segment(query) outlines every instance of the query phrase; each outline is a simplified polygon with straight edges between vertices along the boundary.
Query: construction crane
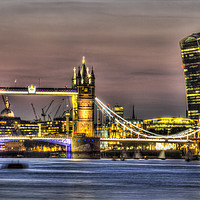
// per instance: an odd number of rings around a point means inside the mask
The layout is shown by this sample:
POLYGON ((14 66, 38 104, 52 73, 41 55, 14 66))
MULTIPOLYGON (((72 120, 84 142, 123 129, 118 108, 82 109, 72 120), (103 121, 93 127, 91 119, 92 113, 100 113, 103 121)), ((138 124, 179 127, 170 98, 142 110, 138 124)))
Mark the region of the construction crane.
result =
POLYGON ((32 102, 31 104, 35 117, 36 121, 38 121, 38 119, 34 106, 32 102))
POLYGON ((52 119, 50 115, 52 113, 48 114, 48 120, 52 121, 52 119))
POLYGON ((5 100, 4 95, 2 95, 2 100, 3 98, 4 105, 6 105, 6 101, 5 100))
POLYGON ((59 106, 58 107, 58 108, 54 116, 54 120, 59 111, 62 104, 64 100, 65 99, 62 99, 59 106))
POLYGON ((42 115, 44 122, 45 120, 45 118, 48 111, 54 101, 55 100, 52 100, 46 110, 45 112, 44 109, 46 106, 43 108, 42 107, 42 112, 41 117, 42 115))

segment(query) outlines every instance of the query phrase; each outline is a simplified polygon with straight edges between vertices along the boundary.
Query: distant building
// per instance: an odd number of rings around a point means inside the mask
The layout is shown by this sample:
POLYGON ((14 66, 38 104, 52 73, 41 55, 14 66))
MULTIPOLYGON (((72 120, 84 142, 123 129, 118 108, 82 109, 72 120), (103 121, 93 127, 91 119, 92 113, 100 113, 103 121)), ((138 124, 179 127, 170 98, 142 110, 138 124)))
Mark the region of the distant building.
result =
POLYGON ((195 121, 191 119, 185 118, 156 118, 152 119, 148 119, 143 121, 143 125, 144 129, 145 129, 152 132, 164 135, 167 135, 177 133, 195 126, 195 121))
POLYGON ((24 120, 22 120, 18 117, 0 117, 0 136, 37 136, 39 131, 39 127, 37 122, 33 122, 24 120))
POLYGON ((44 121, 38 122, 39 130, 38 136, 55 136, 57 135, 62 136, 66 136, 71 137, 72 127, 72 120, 71 120, 67 122, 65 118, 58 118, 53 121, 44 121))
POLYGON ((10 105, 8 101, 8 97, 7 96, 5 101, 4 99, 5 108, 1 111, 0 120, 0 136, 37 136, 38 134, 39 128, 37 122, 33 122, 24 120, 22 120, 18 117, 15 117, 13 111, 10 109, 10 105))
POLYGON ((8 101, 8 97, 6 97, 6 102, 4 99, 5 103, 5 107, 2 111, 0 116, 5 117, 14 117, 14 113, 13 112, 10 108, 10 105, 8 101))
POLYGON ((114 112, 118 115, 123 118, 124 112, 124 107, 123 106, 115 105, 114 108, 114 112))
POLYGON ((180 43, 181 52, 184 74, 185 78, 185 82, 187 99, 187 117, 191 118, 192 119, 199 119, 200 111, 200 47, 200 43, 199 45, 200 39, 200 33, 196 33, 189 36, 181 40, 180 43))

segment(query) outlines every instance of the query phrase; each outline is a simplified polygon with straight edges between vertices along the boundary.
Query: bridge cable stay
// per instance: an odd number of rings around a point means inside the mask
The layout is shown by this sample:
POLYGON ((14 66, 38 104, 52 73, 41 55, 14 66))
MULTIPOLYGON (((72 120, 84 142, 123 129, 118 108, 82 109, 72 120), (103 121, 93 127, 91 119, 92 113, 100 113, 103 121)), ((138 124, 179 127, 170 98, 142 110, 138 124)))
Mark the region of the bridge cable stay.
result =
POLYGON ((178 133, 173 134, 169 136, 166 136, 154 133, 141 128, 124 119, 118 115, 104 104, 96 97, 95 100, 96 100, 96 104, 102 112, 106 113, 106 114, 118 123, 122 125, 125 128, 130 131, 142 136, 150 138, 161 138, 165 139, 186 138, 184 137, 190 136, 196 133, 196 132, 200 131, 200 128, 198 127, 194 127, 178 133))
POLYGON ((118 115, 113 111, 106 106, 101 102, 100 101, 100 100, 96 98, 97 105, 103 108, 100 110, 103 110, 112 118, 117 122, 115 123, 119 123, 120 124, 130 131, 133 131, 135 133, 145 137, 151 137, 149 136, 154 137, 151 135, 146 135, 148 134, 152 134, 156 136, 156 137, 160 137, 163 138, 163 135, 161 135, 154 133, 148 131, 136 126, 124 119, 118 115), (140 132, 138 131, 145 131, 145 134, 140 132), (130 126, 132 127, 128 127, 128 125, 130 126))
MULTIPOLYGON (((104 109, 105 113, 106 114, 110 117, 109 118, 113 119, 118 127, 121 127, 119 125, 123 126, 125 128, 131 132, 133 132, 138 135, 138 134, 144 136, 144 137, 148 137, 148 135, 144 134, 141 133, 136 130, 134 130, 128 127, 124 124, 122 123, 117 119, 109 112, 106 110, 105 111, 104 109)), ((103 111, 104 110, 98 105, 99 104, 95 104, 98 106, 99 110, 103 111)))
POLYGON ((117 121, 120 122, 121 119, 123 127, 125 125, 130 125, 132 129, 133 128, 134 128, 138 130, 143 131, 147 134, 147 133, 151 135, 149 136, 153 135, 153 136, 165 138, 165 136, 154 133, 146 130, 139 127, 124 119, 118 115, 113 111, 110 109, 101 102, 100 103, 102 104, 99 104, 106 107, 102 107, 105 109, 109 109, 107 110, 112 113, 117 119, 118 117, 117 121))
MULTIPOLYGON (((153 134, 155 136, 148 136, 144 135, 149 138, 151 137, 152 138, 163 138, 167 139, 171 138, 175 139, 173 138, 183 138, 187 136, 189 136, 199 131, 199 130, 198 128, 195 132, 194 129, 195 128, 196 130, 196 127, 194 127, 190 129, 183 131, 179 133, 168 136, 165 136, 153 133, 141 128, 136 126, 125 120, 119 116, 111 110, 109 110, 113 113, 118 117, 124 120, 125 121, 138 129, 142 130, 149 133, 153 134)), ((117 120, 118 122, 120 121, 118 120, 117 120)), ((123 123, 122 125, 124 126, 123 123)), ((133 131, 135 132, 134 129, 133 131)))

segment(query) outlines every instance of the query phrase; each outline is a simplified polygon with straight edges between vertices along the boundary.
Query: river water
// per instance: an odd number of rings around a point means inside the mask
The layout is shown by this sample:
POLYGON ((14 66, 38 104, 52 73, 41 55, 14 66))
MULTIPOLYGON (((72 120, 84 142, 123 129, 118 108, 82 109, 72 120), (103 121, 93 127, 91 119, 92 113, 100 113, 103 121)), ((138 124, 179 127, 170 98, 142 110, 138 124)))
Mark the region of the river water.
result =
POLYGON ((0 158, 0 165, 11 161, 16 162, 18 161, 29 164, 29 168, 25 169, 0 169, 0 199, 21 199, 49 199, 61 199, 59 200, 68 199, 111 199, 164 200, 179 200, 200 199, 200 161, 190 162, 186 162, 182 160, 135 160, 116 161, 100 159, 100 160, 46 159, 8 159, 0 158))

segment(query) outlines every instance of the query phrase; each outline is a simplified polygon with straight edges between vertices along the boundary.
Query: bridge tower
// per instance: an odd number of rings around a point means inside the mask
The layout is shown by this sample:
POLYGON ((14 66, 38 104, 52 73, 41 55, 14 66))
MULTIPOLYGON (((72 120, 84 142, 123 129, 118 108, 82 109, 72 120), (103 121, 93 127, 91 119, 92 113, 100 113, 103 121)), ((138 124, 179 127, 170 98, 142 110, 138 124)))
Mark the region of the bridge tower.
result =
POLYGON ((95 78, 93 68, 90 73, 88 68, 86 68, 85 61, 85 57, 83 57, 81 69, 79 66, 78 72, 77 75, 74 69, 74 74, 72 80, 72 87, 78 91, 77 103, 78 111, 77 133, 78 134, 83 134, 87 137, 94 137, 94 110, 95 90, 95 78))
POLYGON ((85 61, 85 57, 83 57, 81 69, 79 66, 77 74, 75 68, 74 70, 74 74, 72 80, 72 88, 77 90, 78 91, 77 102, 77 123, 72 140, 72 148, 73 158, 100 158, 100 138, 94 137, 94 112, 95 90, 95 78, 93 68, 92 69, 90 73, 88 68, 86 68, 85 61))

